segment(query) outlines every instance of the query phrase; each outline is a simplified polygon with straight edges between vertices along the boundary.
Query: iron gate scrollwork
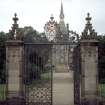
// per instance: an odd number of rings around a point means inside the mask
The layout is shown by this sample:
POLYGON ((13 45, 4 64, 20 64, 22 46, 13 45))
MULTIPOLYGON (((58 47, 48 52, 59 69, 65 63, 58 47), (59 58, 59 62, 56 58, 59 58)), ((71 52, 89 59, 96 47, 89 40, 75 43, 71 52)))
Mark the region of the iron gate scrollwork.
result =
POLYGON ((51 61, 52 57, 51 58, 52 54, 52 45, 50 44, 25 44, 24 48, 25 50, 24 49, 25 56, 24 61, 25 59, 25 66, 24 68, 25 78, 24 78, 26 94, 25 95, 26 100, 26 104, 31 105, 52 105, 52 59, 51 61))

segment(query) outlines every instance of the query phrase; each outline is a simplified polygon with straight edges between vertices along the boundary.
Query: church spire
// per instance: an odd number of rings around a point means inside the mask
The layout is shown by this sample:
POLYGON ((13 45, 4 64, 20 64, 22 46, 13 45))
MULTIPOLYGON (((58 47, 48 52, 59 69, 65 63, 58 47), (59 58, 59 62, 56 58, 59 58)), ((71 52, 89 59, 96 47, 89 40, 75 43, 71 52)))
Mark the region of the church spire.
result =
POLYGON ((61 5, 60 16, 60 20, 63 20, 64 18, 63 6, 63 4, 61 0, 61 5))

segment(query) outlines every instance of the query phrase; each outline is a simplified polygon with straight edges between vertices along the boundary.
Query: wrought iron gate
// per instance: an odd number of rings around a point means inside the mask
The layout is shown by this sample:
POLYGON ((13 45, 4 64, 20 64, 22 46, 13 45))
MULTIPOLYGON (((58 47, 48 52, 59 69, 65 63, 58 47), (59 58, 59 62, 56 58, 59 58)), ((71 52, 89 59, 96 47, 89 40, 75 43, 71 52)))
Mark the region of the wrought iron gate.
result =
MULTIPOLYGON (((63 70, 65 67, 66 71, 70 65, 69 57, 70 51, 69 53, 70 43, 66 44, 46 43, 39 43, 34 44, 30 43, 25 43, 24 46, 24 60, 25 64, 24 69, 24 75, 25 91, 26 95, 25 93, 26 104, 29 105, 53 105, 53 92, 52 94, 53 86, 53 70, 61 70, 61 66, 60 68, 58 68, 55 66, 57 63, 58 62, 63 65, 63 70), (55 59, 55 52, 56 54, 57 59, 55 59)), ((79 49, 75 47, 73 57, 74 64, 73 62, 74 68, 74 103, 77 105, 81 104, 80 103, 80 74, 79 76, 80 71, 80 67, 79 49)), ((70 94, 69 92, 68 94, 70 94)))
POLYGON ((25 76, 24 80, 25 84, 25 88, 26 92, 25 91, 26 104, 31 105, 52 105, 52 59, 51 61, 52 57, 52 45, 50 44, 31 44, 27 43, 27 45, 26 43, 24 47, 25 59, 24 57, 25 63, 24 72, 25 76))

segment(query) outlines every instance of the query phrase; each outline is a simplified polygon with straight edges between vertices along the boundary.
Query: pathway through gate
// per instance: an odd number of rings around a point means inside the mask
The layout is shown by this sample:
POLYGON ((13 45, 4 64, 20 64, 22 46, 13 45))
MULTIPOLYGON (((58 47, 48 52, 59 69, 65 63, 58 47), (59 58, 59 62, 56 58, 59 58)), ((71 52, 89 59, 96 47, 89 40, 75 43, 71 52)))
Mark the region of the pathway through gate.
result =
POLYGON ((74 98, 73 91, 73 76, 72 78, 73 75, 72 70, 71 72, 63 73, 53 73, 53 105, 73 105, 74 98))

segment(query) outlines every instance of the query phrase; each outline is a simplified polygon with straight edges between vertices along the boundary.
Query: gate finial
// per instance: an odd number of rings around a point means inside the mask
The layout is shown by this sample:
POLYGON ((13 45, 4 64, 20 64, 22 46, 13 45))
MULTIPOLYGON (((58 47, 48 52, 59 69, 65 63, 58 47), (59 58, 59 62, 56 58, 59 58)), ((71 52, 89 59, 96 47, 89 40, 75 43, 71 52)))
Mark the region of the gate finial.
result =
POLYGON ((91 20, 90 13, 87 13, 87 18, 86 16, 87 23, 90 23, 91 20))
POLYGON ((12 30, 14 39, 18 38, 17 37, 17 32, 18 26, 17 21, 19 20, 16 13, 15 13, 13 18, 14 24, 12 26, 12 30))
POLYGON ((52 13, 50 18, 52 22, 54 19, 54 17, 52 13))
POLYGON ((18 19, 19 20, 16 13, 15 12, 13 20, 15 25, 16 24, 17 24, 18 19))
POLYGON ((90 17, 90 13, 87 13, 86 21, 87 21, 84 31, 83 30, 81 38, 83 41, 83 39, 87 40, 86 39, 90 40, 93 39, 97 39, 97 34, 93 28, 91 22, 90 22, 92 18, 90 17))

